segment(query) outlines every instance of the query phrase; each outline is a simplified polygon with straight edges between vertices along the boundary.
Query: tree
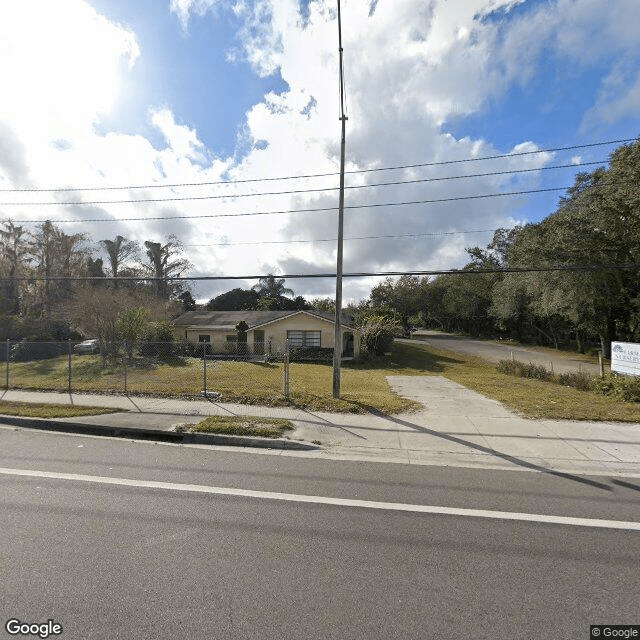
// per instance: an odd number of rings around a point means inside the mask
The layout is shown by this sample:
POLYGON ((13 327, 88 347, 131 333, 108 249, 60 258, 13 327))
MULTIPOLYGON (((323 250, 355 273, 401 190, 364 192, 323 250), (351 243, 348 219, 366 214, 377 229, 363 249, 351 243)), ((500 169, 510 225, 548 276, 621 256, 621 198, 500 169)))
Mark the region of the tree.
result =
POLYGON ((166 301, 160 300, 145 290, 116 289, 109 287, 100 288, 77 286, 73 298, 67 306, 67 319, 70 324, 86 336, 98 339, 101 344, 101 354, 106 355, 114 354, 117 350, 116 346, 119 339, 119 331, 118 318, 127 310, 141 307, 148 310, 149 314, 148 318, 153 322, 165 321, 174 316, 177 303, 170 303, 168 307, 166 301))
MULTIPOLYGON (((103 262, 102 258, 93 259, 90 255, 87 258, 87 266, 86 264, 87 275, 92 278, 107 278, 103 268, 103 262)), ((102 283, 95 280, 91 282, 92 287, 102 283)))
POLYGON ((238 288, 232 290, 219 295, 209 301, 206 306, 206 309, 212 311, 230 311, 251 310, 255 309, 259 298, 258 293, 252 289, 247 290, 238 288))
POLYGON ((26 273, 30 258, 30 250, 29 235, 23 227, 14 225, 12 221, 1 222, 5 229, 0 229, 0 276, 5 279, 0 287, 0 295, 2 296, 4 311, 9 314, 16 315, 21 312, 21 287, 17 278, 26 273))
POLYGON ((276 279, 274 275, 270 274, 260 278, 258 283, 251 288, 257 292, 260 298, 276 298, 294 294, 293 290, 284 286, 285 280, 284 278, 276 279))
POLYGON ((158 298, 167 299, 172 295, 177 295, 185 288, 181 282, 171 282, 172 278, 180 277, 193 266, 186 258, 182 257, 182 247, 175 235, 170 235, 165 244, 145 240, 146 254, 149 262, 146 267, 148 272, 154 279, 154 288, 158 298))
POLYGON ((290 298, 280 295, 281 296, 264 296, 259 298, 255 306, 256 309, 263 310, 304 310, 309 308, 307 301, 302 296, 298 296, 293 300, 290 298))
POLYGON ((121 273, 122 268, 128 260, 139 258, 140 248, 137 242, 128 240, 118 234, 114 240, 104 239, 99 242, 108 256, 110 266, 111 276, 114 280, 114 287, 118 287, 118 278, 121 273))
POLYGON ((235 326, 236 334, 236 344, 238 353, 243 354, 247 353, 247 333, 249 329, 248 324, 244 320, 240 320, 235 326))
POLYGON ((186 291, 178 296, 178 300, 179 300, 182 306, 182 311, 187 312, 192 311, 196 309, 196 302, 193 297, 190 291, 186 291))
POLYGON ((132 359, 133 353, 133 347, 143 334, 150 315, 149 310, 143 307, 134 307, 121 312, 118 316, 116 323, 117 336, 123 339, 126 352, 128 357, 132 359))
POLYGON ((50 221, 45 221, 37 227, 31 252, 34 259, 34 274, 40 278, 35 288, 36 307, 42 318, 44 332, 48 332, 52 325, 52 309, 71 297, 73 289, 72 278, 86 275, 86 265, 88 253, 82 245, 86 239, 85 234, 76 234, 68 235, 50 221))
POLYGON ((316 298, 312 299, 309 303, 312 309, 323 312, 328 313, 335 313, 335 299, 328 297, 323 298, 316 298))
POLYGON ((370 296, 370 306, 377 309, 393 311, 399 316, 402 327, 405 331, 410 327, 409 318, 418 313, 420 307, 421 285, 420 277, 405 275, 395 280, 389 277, 372 289, 370 296))

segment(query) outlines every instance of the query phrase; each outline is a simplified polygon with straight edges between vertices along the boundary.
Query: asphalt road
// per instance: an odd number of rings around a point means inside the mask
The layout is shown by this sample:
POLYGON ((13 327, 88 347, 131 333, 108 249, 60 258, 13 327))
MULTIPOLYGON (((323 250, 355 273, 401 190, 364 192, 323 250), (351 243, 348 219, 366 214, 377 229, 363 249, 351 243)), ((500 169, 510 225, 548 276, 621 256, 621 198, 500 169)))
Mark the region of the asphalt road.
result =
POLYGON ((38 623, 50 619, 62 625, 64 639, 203 638, 589 638, 589 623, 639 624, 638 595, 640 560, 640 531, 611 528, 610 521, 640 521, 640 480, 548 474, 322 461, 296 457, 23 431, 0 428, 0 507, 2 511, 0 617, 38 623), (478 509, 532 515, 530 521, 509 520, 507 515, 481 516, 478 509), (430 513, 417 510, 434 506, 471 510, 463 513, 430 513), (593 521, 543 522, 542 515, 569 516, 593 521), (398 511, 395 504, 415 505, 413 512, 398 511), (233 490, 253 491, 253 495, 232 495, 233 490), (301 502, 299 496, 314 496, 314 502, 301 502), (335 499, 378 502, 339 503, 335 499), (65 479, 42 474, 69 474, 65 479))
POLYGON ((425 342, 437 349, 442 349, 479 357, 496 364, 499 360, 511 359, 512 355, 514 359, 527 363, 532 362, 546 367, 557 373, 571 372, 582 370, 594 375, 599 375, 599 365, 585 360, 581 355, 569 356, 548 350, 537 349, 533 347, 516 346, 489 341, 473 339, 441 332, 425 330, 413 335, 412 340, 425 342))

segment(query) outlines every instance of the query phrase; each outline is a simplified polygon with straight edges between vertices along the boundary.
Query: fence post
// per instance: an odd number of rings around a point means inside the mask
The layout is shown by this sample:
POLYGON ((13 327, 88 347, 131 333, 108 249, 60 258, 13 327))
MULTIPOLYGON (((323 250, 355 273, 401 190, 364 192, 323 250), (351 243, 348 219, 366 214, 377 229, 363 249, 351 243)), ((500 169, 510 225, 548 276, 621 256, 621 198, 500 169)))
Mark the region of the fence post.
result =
MULTIPOLYGON (((599 365, 600 377, 604 377, 604 372, 603 355, 602 350, 599 350, 598 353, 599 365)), ((8 389, 8 385, 7 383, 7 387, 8 389)))
POLYGON ((289 341, 287 338, 285 341, 284 363, 283 374, 283 387, 284 397, 288 400, 290 396, 289 375, 290 374, 289 367, 289 341))
POLYGON ((203 351, 203 383, 204 397, 207 398, 207 364, 206 366, 207 354, 206 343, 202 343, 203 351))
POLYGON ((126 396, 128 394, 127 383, 127 372, 128 374, 127 362, 126 349, 123 354, 124 376, 124 392, 126 396))
POLYGON ((68 351, 68 392, 70 396, 72 393, 72 352, 71 339, 69 338, 67 339, 68 351))
POLYGON ((9 372, 10 350, 10 339, 7 339, 6 342, 6 388, 8 391, 9 387, 9 372))

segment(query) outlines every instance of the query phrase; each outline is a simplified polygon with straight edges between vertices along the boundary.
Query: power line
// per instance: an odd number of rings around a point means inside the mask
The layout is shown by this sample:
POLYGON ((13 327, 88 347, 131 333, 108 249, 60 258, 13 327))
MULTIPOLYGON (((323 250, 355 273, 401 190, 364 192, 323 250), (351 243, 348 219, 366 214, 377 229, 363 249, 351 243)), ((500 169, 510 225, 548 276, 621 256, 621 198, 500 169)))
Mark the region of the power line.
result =
MULTIPOLYGON (((344 238, 344 240, 390 239, 402 238, 414 238, 436 236, 459 235, 485 233, 495 233, 496 229, 486 229, 484 230, 472 230, 464 231, 442 232, 420 233, 411 234, 366 236, 344 238)), ((183 247, 211 247, 215 246, 226 247, 250 245, 283 244, 301 244, 323 242, 335 242, 337 238, 328 238, 326 239, 293 240, 271 241, 233 242, 224 242, 204 244, 184 244, 183 247)))
MULTIPOLYGON (((98 191, 108 191, 142 189, 191 187, 240 184, 337 176, 338 172, 326 172, 328 173, 305 174, 276 177, 268 177, 227 181, 226 180, 184 183, 173 183, 117 186, 67 187, 41 188, 0 189, 0 193, 24 193, 98 191)), ((573 150, 618 144, 623 144, 635 142, 636 138, 603 141, 594 143, 542 149, 531 151, 527 151, 472 158, 392 166, 345 171, 345 173, 351 175, 376 172, 439 166, 517 157, 539 154, 573 150)))
MULTIPOLYGON (((57 224, 68 223, 92 223, 105 222, 116 223, 138 221, 149 221, 187 219, 208 219, 212 218, 260 216, 295 213, 312 213, 336 211, 338 207, 321 207, 319 208, 310 208, 266 211, 233 213, 199 214, 164 216, 132 217, 113 219, 100 218, 56 220, 57 224)), ((413 205, 428 204, 512 196, 561 191, 566 191, 570 186, 558 187, 475 195, 459 196, 444 198, 382 203, 376 203, 357 205, 345 205, 345 209, 359 209, 406 206, 413 205)), ((13 222, 24 224, 44 222, 42 219, 22 219, 13 222)), ((603 183, 591 186, 591 188, 609 186, 614 183, 603 183)), ((636 183, 631 180, 620 182, 636 183)))
MULTIPOLYGON (((112 204, 124 204, 147 203, 201 200, 230 199, 252 197, 284 195, 290 195, 336 191, 339 187, 326 187, 324 188, 300 189, 283 191, 231 194, 225 194, 201 196, 184 196, 168 198, 135 199, 100 201, 56 201, 34 202, 0 202, 0 206, 90 206, 112 204)), ((396 181, 359 185, 344 186, 345 189, 361 189, 412 184, 494 176, 533 172, 547 170, 553 170, 583 166, 601 165, 602 161, 515 170, 482 173, 441 177, 425 178, 401 181, 396 181)))
MULTIPOLYGON (((441 270, 386 271, 378 272, 354 272, 344 273, 343 277, 359 278, 364 277, 426 276, 451 275, 460 276, 493 274, 555 272, 585 272, 639 270, 640 263, 626 263, 624 264, 562 265, 539 267, 519 267, 464 270, 455 269, 441 270)), ((186 281, 258 280, 272 274, 251 274, 245 275, 187 276, 180 276, 161 278, 150 276, 113 277, 77 276, 53 276, 45 278, 41 276, 0 277, 0 282, 17 281, 82 282, 106 282, 118 281, 129 282, 186 281)), ((337 274, 329 272, 313 274, 278 274, 277 278, 288 279, 304 279, 335 278, 337 274)))

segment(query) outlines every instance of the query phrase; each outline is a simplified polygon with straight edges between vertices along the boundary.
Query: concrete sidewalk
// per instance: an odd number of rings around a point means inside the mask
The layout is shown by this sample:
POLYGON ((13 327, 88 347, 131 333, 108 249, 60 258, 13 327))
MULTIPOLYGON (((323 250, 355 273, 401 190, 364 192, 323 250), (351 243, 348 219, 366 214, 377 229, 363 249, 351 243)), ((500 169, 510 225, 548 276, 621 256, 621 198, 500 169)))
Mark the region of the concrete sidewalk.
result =
POLYGON ((530 470, 599 475, 640 476, 640 424, 539 420, 524 419, 509 411, 500 404, 441 377, 391 376, 388 380, 393 389, 401 395, 418 401, 425 408, 415 413, 392 416, 374 413, 362 415, 315 412, 292 408, 219 403, 212 399, 178 400, 168 398, 82 394, 63 394, 9 390, 0 395, 0 400, 30 402, 67 403, 125 409, 126 413, 66 419, 79 425, 98 425, 141 430, 172 430, 178 424, 193 423, 208 415, 246 415, 289 419, 297 426, 291 440, 320 441, 322 449, 315 451, 282 451, 277 454, 346 460, 360 460, 414 464, 530 470))

